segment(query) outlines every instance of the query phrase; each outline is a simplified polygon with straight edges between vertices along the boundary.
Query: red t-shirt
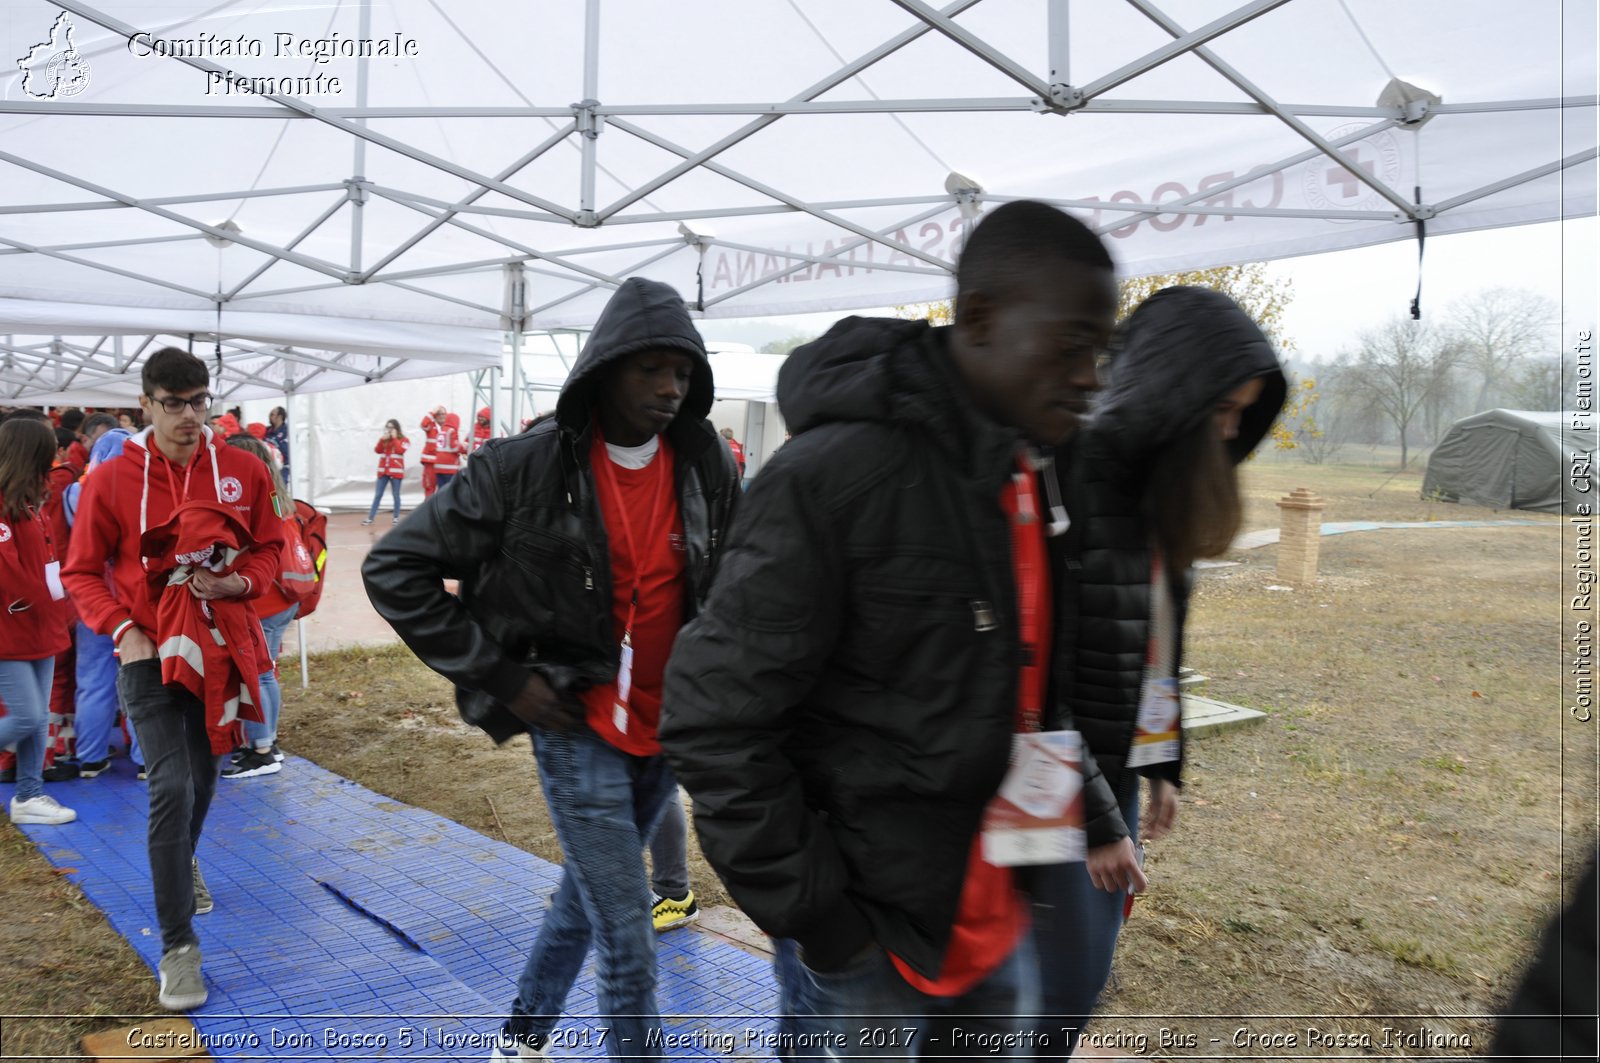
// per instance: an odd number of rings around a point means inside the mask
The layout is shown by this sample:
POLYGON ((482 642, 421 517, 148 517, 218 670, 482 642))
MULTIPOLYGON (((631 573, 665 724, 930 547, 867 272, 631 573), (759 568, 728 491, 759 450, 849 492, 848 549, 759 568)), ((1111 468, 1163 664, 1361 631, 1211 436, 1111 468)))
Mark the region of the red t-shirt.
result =
POLYGON ((661 753, 657 737, 664 670, 685 616, 685 555, 683 530, 674 487, 675 455, 664 437, 660 437, 658 452, 643 469, 627 469, 613 462, 597 430, 591 460, 603 522, 608 535, 613 588, 613 629, 619 645, 628 629, 631 612, 632 684, 626 706, 619 708, 617 683, 590 688, 581 695, 588 725, 604 740, 626 753, 648 757, 661 753), (632 603, 636 584, 638 595, 636 608, 632 603))
MULTIPOLYGON (((1001 966, 1029 927, 1028 908, 1016 889, 1012 869, 989 864, 982 857, 982 832, 973 838, 959 907, 938 978, 925 979, 892 953, 894 965, 913 988, 932 996, 957 997, 977 985, 1001 966)), ((1018 674, 1018 730, 1038 730, 1047 684, 1048 647, 1052 623, 1048 560, 1034 474, 1024 458, 1019 463, 1020 471, 1002 492, 1000 504, 1010 519, 1013 571, 1016 585, 1021 639, 1032 651, 1018 674)))

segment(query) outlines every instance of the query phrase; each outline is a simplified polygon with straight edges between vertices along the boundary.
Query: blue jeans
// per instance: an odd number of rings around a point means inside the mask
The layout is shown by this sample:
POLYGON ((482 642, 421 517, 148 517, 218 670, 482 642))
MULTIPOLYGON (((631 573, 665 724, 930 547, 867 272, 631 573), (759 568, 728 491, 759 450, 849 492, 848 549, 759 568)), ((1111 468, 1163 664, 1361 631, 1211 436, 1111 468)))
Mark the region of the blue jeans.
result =
POLYGON ((260 676, 259 681, 262 703, 261 707, 265 722, 260 724, 245 720, 244 729, 247 743, 262 750, 276 742, 282 703, 282 692, 275 665, 276 660, 280 653, 285 629, 298 613, 298 602, 288 608, 260 621, 269 653, 274 662, 274 668, 260 676))
POLYGON ((48 741, 49 707, 54 671, 54 656, 36 660, 0 660, 0 702, 4 703, 6 715, 0 717, 0 748, 16 744, 16 784, 15 799, 26 802, 43 794, 43 763, 48 741))
POLYGON ((401 479, 384 476, 379 476, 376 480, 376 486, 374 498, 367 519, 370 523, 375 517, 381 504, 386 486, 390 488, 393 500, 393 517, 398 519, 400 512, 400 495, 401 479))
MULTIPOLYGON (((1037 1059, 1063 1060, 1070 1055, 1109 978, 1117 938, 1122 925, 1126 893, 1101 891, 1092 884, 1083 861, 1039 867, 1034 876, 1033 926, 1040 966, 1043 1009, 1040 1032, 1049 1037, 1048 1049, 1040 1049, 1037 1059)), ((1140 786, 1136 783, 1121 804, 1122 817, 1135 839, 1138 835, 1140 786)))
MULTIPOLYGON (((76 692, 75 705, 78 761, 95 762, 108 758, 119 704, 117 692, 117 660, 113 654, 114 646, 110 637, 97 634, 80 621, 76 626, 76 692)), ((132 756, 141 763, 136 743, 132 756)))
POLYGON ((637 757, 614 748, 584 726, 572 731, 533 730, 532 740, 543 792, 565 859, 561 884, 544 919, 519 983, 510 1021, 511 1032, 543 1044, 554 1028, 593 939, 597 954, 597 993, 599 1009, 609 1030, 605 1043, 611 1059, 661 1059, 659 1010, 655 995, 656 972, 655 943, 643 849, 676 782, 663 757, 637 757))
POLYGON ((995 972, 960 996, 939 997, 919 992, 903 978, 885 951, 878 947, 840 972, 818 973, 808 968, 792 953, 783 976, 795 984, 782 987, 780 997, 791 997, 796 1013, 793 1029, 799 1042, 791 1058, 808 1059, 1032 1058, 1030 1016, 1038 1012, 1038 966, 1029 935, 1024 935, 1017 948, 995 972))
POLYGON ((452 481, 457 473, 449 472, 436 471, 435 477, 436 483, 436 491, 442 490, 452 481))
POLYGON ((687 822, 681 799, 674 782, 650 842, 651 887, 654 894, 664 898, 681 899, 689 892, 687 861, 687 822))
POLYGON ((215 789, 222 758, 212 754, 203 704, 185 689, 163 685, 159 659, 123 663, 118 675, 118 693, 139 738, 148 773, 148 802, 147 844, 156 911, 165 952, 198 941, 191 927, 195 909, 191 863, 215 789))

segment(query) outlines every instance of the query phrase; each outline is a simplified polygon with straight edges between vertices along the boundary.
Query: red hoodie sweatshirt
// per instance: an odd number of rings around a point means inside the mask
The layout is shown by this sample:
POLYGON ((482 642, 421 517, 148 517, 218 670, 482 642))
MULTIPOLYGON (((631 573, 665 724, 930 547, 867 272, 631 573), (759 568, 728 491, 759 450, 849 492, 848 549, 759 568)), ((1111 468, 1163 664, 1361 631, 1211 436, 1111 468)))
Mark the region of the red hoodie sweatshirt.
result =
POLYGON ((67 602, 53 600, 46 580, 46 566, 55 559, 45 519, 36 513, 29 519, 9 520, 0 509, 0 660, 36 660, 55 656, 69 647, 67 602))
POLYGON ((265 466, 252 455, 222 444, 207 427, 187 467, 173 465, 153 442, 153 429, 147 427, 127 442, 121 455, 102 464, 84 482, 63 580, 85 624, 101 634, 110 634, 129 617, 153 640, 157 631, 156 602, 150 595, 140 548, 140 535, 168 520, 182 500, 217 501, 230 508, 258 544, 236 570, 251 584, 243 598, 256 599, 280 571, 283 537, 280 521, 273 507, 271 482, 265 466), (105 564, 112 563, 111 586, 105 581, 105 564))

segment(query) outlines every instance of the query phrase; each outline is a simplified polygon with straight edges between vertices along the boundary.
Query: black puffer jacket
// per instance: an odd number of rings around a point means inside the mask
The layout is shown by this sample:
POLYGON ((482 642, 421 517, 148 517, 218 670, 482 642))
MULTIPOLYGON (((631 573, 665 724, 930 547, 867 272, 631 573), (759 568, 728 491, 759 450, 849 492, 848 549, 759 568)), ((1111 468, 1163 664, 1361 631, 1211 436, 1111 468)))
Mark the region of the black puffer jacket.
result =
MULTIPOLYGON (((1152 294, 1125 323, 1108 383, 1073 453, 1067 495, 1076 530, 1064 543, 1079 552, 1078 620, 1069 701, 1085 739, 1119 798, 1127 795, 1137 778, 1123 767, 1132 740, 1145 665, 1150 616, 1151 524, 1142 508, 1145 482, 1160 451, 1212 416, 1217 402, 1244 382, 1259 377, 1265 382, 1259 400, 1242 413, 1238 437, 1227 445, 1235 462, 1242 461, 1265 437, 1285 401, 1286 381, 1274 350, 1257 325, 1232 300, 1208 288, 1174 287, 1152 294)), ((1169 572, 1177 612, 1180 645, 1190 574, 1169 572)), ((1145 768, 1142 773, 1179 783, 1182 761, 1145 768)))
POLYGON ((705 417, 713 401, 713 378, 702 342, 676 292, 662 283, 633 278, 607 304, 558 399, 557 416, 520 435, 487 442, 453 481, 373 546, 361 570, 371 602, 423 662, 455 683, 461 717, 502 742, 526 728, 505 706, 525 685, 529 669, 540 672, 556 690, 571 691, 614 680, 620 651, 613 632, 610 552, 590 465, 594 394, 608 364, 643 349, 664 348, 691 354, 696 360, 687 397, 665 434, 677 454, 675 486, 686 538, 689 617, 695 614, 711 583, 722 537, 739 491, 734 459, 705 417), (441 579, 460 580, 460 598, 445 593, 441 579))
MULTIPOLYGON (((920 322, 850 319, 791 355, 780 376, 777 395, 794 438, 772 457, 750 489, 731 535, 721 576, 702 616, 681 633, 668 671, 661 728, 664 751, 694 800, 701 846, 741 908, 771 934, 797 939, 818 967, 837 962, 874 940, 926 975, 936 975, 946 948, 980 814, 1005 774, 1015 722, 1019 643, 1008 523, 998 500, 1015 466, 1019 436, 975 415, 964 403, 942 331, 920 322)), ((1087 784, 1090 845, 1127 836, 1108 789, 1095 771, 1087 784)))

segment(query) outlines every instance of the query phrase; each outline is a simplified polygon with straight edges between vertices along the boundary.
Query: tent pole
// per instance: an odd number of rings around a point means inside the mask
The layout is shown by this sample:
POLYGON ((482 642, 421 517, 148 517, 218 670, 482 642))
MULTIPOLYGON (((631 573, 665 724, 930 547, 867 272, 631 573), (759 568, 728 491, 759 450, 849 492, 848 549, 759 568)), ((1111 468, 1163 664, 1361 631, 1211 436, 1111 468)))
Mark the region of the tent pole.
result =
POLYGON ((511 368, 511 434, 519 433, 521 426, 522 375, 521 353, 526 313, 524 270, 521 262, 505 264, 505 305, 504 326, 506 330, 506 343, 510 350, 511 368))
MULTIPOLYGON (((350 182, 348 195, 351 205, 351 273, 360 273, 362 269, 362 250, 364 226, 364 207, 367 197, 364 172, 366 140, 356 136, 353 146, 352 178, 350 182)), ((356 105, 359 111, 364 111, 368 103, 369 73, 369 59, 363 54, 358 58, 356 93, 356 105)), ((359 40, 371 40, 371 0, 360 0, 359 40)), ((355 118, 355 124, 365 127, 367 123, 365 118, 355 118)))
MULTIPOLYGON (((286 376, 284 390, 284 408, 286 424, 291 436, 288 489, 291 497, 290 505, 297 496, 295 471, 301 463, 293 459, 293 455, 301 449, 293 438, 294 414, 294 385, 291 377, 286 376)), ((295 622, 297 639, 299 645, 301 682, 302 689, 309 689, 308 656, 305 637, 304 620, 298 617, 295 622)))
MULTIPOLYGON (((493 426, 499 426, 500 400, 499 396, 501 369, 498 365, 488 370, 489 384, 489 402, 491 426, 491 436, 494 430, 493 426)), ((509 436, 516 434, 514 430, 508 430, 505 434, 509 436)))
POLYGON ((1070 0, 1049 0, 1048 13, 1048 53, 1049 73, 1048 80, 1051 86, 1070 86, 1070 41, 1069 22, 1070 0))

